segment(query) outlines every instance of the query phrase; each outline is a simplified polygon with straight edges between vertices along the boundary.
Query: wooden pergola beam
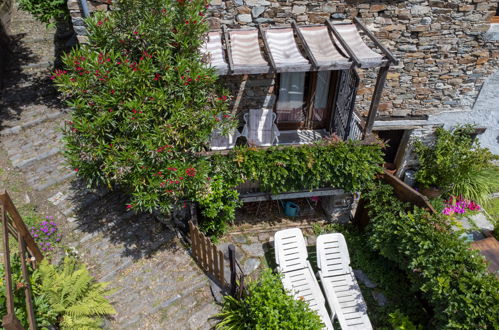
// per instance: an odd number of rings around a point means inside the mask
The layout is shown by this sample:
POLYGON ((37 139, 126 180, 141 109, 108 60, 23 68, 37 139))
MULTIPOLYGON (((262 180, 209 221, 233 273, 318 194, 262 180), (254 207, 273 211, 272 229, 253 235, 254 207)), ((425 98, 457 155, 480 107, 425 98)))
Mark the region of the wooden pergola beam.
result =
POLYGON ((313 68, 317 68, 320 66, 319 65, 308 44, 301 31, 294 20, 292 20, 291 23, 292 26, 294 31, 298 37, 298 38, 301 42, 306 53, 312 63, 313 68))
POLYGON ((224 38, 226 47, 226 51, 228 59, 229 70, 232 74, 234 71, 234 65, 232 57, 232 53, 228 34, 227 29, 225 25, 222 26, 222 31, 224 38))
POLYGON ((355 16, 354 21, 366 34, 373 42, 377 47, 381 49, 381 50, 390 61, 392 63, 397 66, 399 63, 398 59, 383 45, 381 43, 372 32, 367 29, 364 25, 361 20, 356 17, 355 16))
POLYGON ((366 124, 364 130, 362 139, 364 139, 371 134, 375 118, 376 118, 378 109, 386 79, 389 68, 389 64, 379 68, 378 74, 377 78, 374 92, 370 107, 366 124))
POLYGON ((266 37, 265 32, 259 23, 258 28, 258 30, 261 38, 262 38, 264 46, 264 49, 269 59, 271 66, 274 71, 277 71, 277 67, 272 55, 268 42, 267 38, 266 37))
POLYGON ((347 43, 340 34, 339 32, 329 20, 325 20, 326 24, 329 29, 338 40, 349 56, 352 60, 355 66, 359 67, 360 69, 361 65, 360 61, 358 58, 354 53, 347 43))

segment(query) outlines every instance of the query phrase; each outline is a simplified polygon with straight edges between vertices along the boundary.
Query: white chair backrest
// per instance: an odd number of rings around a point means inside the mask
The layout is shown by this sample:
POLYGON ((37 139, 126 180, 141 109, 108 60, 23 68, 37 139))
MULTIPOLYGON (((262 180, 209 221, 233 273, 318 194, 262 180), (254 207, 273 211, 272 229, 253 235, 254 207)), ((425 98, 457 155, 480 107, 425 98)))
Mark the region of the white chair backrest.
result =
POLYGON ((250 109, 247 116, 245 118, 247 121, 248 128, 247 137, 249 143, 260 146, 267 146, 271 145, 274 141, 275 137, 274 128, 274 123, 276 118, 276 114, 272 110, 264 109, 250 109))
POLYGON ((237 129, 232 132, 229 132, 228 135, 222 135, 221 131, 217 130, 214 130, 211 135, 210 142, 210 149, 213 150, 221 150, 230 149, 234 147, 237 139, 240 135, 239 131, 237 129))
POLYGON ((350 265, 350 260, 347 245, 344 236, 340 233, 334 233, 330 234, 320 235, 317 239, 317 258, 318 266, 321 270, 323 277, 342 275, 351 272, 350 265))
POLYGON ((306 248, 305 240, 301 231, 299 228, 292 228, 279 231, 275 233, 274 238, 276 262, 279 267, 281 272, 286 272, 305 268, 308 264, 307 258, 308 254, 306 248))

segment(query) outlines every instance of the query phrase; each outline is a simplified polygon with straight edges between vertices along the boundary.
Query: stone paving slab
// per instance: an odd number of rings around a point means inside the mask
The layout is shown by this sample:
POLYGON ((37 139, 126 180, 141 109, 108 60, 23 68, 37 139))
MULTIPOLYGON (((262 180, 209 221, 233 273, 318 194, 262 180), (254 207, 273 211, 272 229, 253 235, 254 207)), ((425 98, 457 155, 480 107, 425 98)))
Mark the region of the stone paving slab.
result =
POLYGON ((51 40, 58 40, 54 36, 55 31, 34 20, 29 14, 15 9, 12 23, 14 52, 18 55, 11 61, 0 99, 0 142, 1 150, 33 190, 30 194, 42 211, 48 207, 58 221, 64 234, 64 241, 87 265, 96 278, 108 282, 117 291, 110 297, 118 314, 106 322, 105 329, 208 329, 215 324, 210 318, 221 309, 214 302, 207 277, 195 263, 177 237, 171 225, 161 223, 152 215, 126 211, 129 198, 121 192, 89 188, 75 177, 75 173, 67 164, 62 154, 61 127, 69 115, 67 111, 57 98, 46 67, 56 61, 53 57, 56 48, 51 40))

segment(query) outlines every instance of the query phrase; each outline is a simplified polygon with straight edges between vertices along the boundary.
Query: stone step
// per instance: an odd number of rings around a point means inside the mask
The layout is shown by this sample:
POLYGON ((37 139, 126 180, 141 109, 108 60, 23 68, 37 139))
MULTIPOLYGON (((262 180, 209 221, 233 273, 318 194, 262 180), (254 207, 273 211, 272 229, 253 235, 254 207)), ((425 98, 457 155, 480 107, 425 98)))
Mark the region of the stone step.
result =
POLYGON ((12 120, 2 121, 2 127, 7 127, 0 131, 0 136, 7 136, 21 133, 22 131, 48 121, 52 121, 59 118, 63 117, 65 114, 65 112, 58 110, 51 112, 33 112, 32 114, 22 113, 22 115, 26 116, 31 115, 29 119, 25 121, 19 120, 14 121, 12 120))
POLYGON ((26 180, 28 184, 32 186, 34 190, 39 191, 45 190, 50 187, 57 185, 73 177, 77 173, 68 166, 64 157, 60 153, 29 165, 23 168, 22 170, 26 175, 26 180))
MULTIPOLYGON (((36 120, 37 123, 23 129, 19 126, 4 132, 12 135, 2 134, 3 138, 2 142, 9 158, 15 167, 22 168, 28 167, 34 165, 30 170, 38 173, 40 167, 48 165, 42 162, 42 161, 48 158, 52 158, 57 155, 63 146, 61 139, 64 133, 61 131, 62 123, 62 119, 58 118, 50 121, 36 120), (40 165, 34 164, 36 161, 40 165)), ((53 168, 63 160, 62 154, 54 164, 53 168)), ((32 125, 29 121, 27 124, 32 125)))

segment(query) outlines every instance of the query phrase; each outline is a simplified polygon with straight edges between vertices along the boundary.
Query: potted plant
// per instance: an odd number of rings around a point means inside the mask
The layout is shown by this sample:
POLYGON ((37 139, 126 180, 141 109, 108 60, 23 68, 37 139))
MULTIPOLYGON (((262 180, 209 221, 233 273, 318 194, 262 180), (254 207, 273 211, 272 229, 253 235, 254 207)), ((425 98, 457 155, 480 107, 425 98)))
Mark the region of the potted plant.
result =
POLYGON ((472 137, 475 128, 471 125, 457 126, 452 132, 439 127, 435 131, 436 138, 434 142, 427 145, 418 140, 415 144, 415 151, 418 157, 420 166, 416 174, 416 181, 421 193, 430 198, 438 197, 443 194, 461 195, 466 198, 477 201, 477 195, 484 196, 490 188, 487 180, 483 180, 484 173, 488 173, 492 167, 492 160, 498 158, 485 148, 481 148, 477 140, 472 137), (468 188, 473 186, 473 192, 468 188))

